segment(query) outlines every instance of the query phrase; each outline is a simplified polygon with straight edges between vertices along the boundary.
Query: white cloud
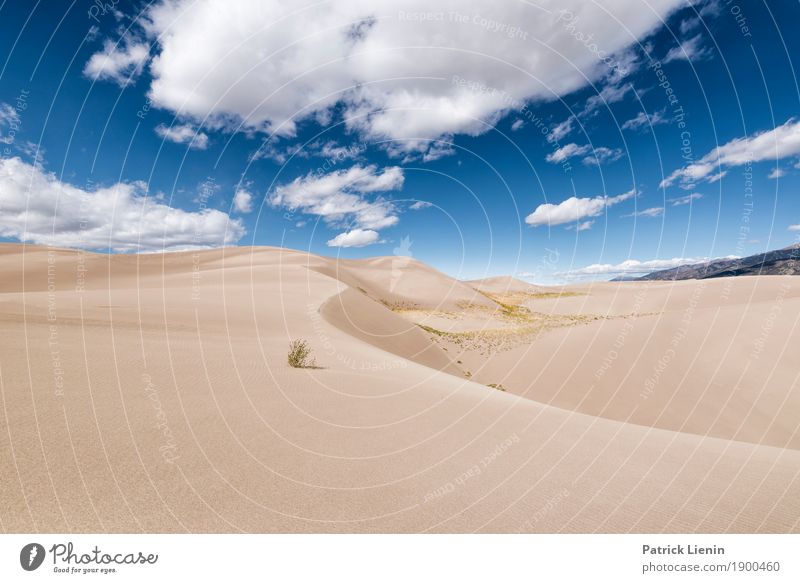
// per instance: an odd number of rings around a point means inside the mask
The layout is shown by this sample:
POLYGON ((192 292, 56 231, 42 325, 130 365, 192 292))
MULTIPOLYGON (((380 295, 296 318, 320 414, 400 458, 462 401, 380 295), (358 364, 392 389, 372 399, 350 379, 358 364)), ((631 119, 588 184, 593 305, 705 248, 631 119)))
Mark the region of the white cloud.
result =
MULTIPOLYGON (((309 5, 270 0, 156 0, 138 21, 141 30, 134 31, 152 42, 150 98, 159 107, 228 129, 267 131, 286 136, 295 135, 299 121, 324 120, 341 114, 349 127, 371 141, 390 140, 396 151, 426 151, 430 140, 462 134, 478 135, 488 131, 503 114, 520 110, 524 103, 564 96, 601 79, 607 67, 557 20, 567 13, 591 29, 594 43, 608 55, 617 55, 660 26, 685 0, 650 0, 645 11, 638 0, 613 0, 602 4, 573 0, 544 0, 533 7, 523 2, 488 3, 483 0, 345 0, 309 5), (430 13, 478 15, 482 21, 510 23, 543 42, 532 43, 489 31, 478 23, 418 18, 430 13)), ((143 56, 105 49, 93 57, 87 69, 99 69, 107 78, 118 79, 143 56)))
POLYGON ((583 219, 598 216, 608 207, 632 198, 636 195, 636 191, 632 190, 620 195, 612 197, 604 196, 599 196, 592 198, 582 198, 572 197, 558 204, 547 203, 540 205, 530 214, 526 217, 525 222, 533 227, 546 225, 551 226, 579 222, 583 219))
POLYGON ((142 42, 122 40, 117 44, 107 39, 101 52, 93 54, 85 66, 83 72, 85 76, 95 80, 110 80, 123 87, 135 81, 142 72, 149 56, 149 44, 142 42))
POLYGON ((172 208, 146 195, 146 186, 142 183, 121 183, 93 190, 85 190, 61 181, 54 174, 43 171, 39 166, 28 164, 17 158, 0 159, 0 236, 39 244, 90 249, 111 249, 115 251, 151 251, 211 247, 237 243, 246 231, 239 220, 231 220, 227 214, 217 210, 209 209, 193 212, 172 208))
POLYGON ((800 224, 793 224, 795 225, 790 225, 788 228, 789 231, 796 232, 800 232, 800 224))
POLYGON ((785 176, 786 175, 786 171, 780 168, 775 167, 771 170, 768 176, 769 179, 777 179, 785 176))
POLYGON ((363 229, 379 229, 391 226, 399 222, 395 206, 390 202, 382 199, 368 200, 365 195, 388 192, 400 189, 404 181, 403 170, 398 167, 389 167, 379 171, 376 166, 357 166, 320 175, 314 173, 310 173, 287 184, 278 186, 268 200, 270 205, 321 217, 331 224, 342 224, 349 221, 363 229))
POLYGON ((196 149, 203 150, 207 148, 210 140, 206 134, 197 130, 192 126, 188 124, 167 126, 162 123, 155 128, 155 132, 162 138, 169 141, 180 144, 187 144, 190 149, 196 149))
POLYGON ((302 155, 309 157, 316 156, 339 162, 350 159, 358 158, 366 149, 363 144, 354 144, 347 146, 343 146, 332 140, 321 142, 315 142, 301 150, 302 155))
MULTIPOLYGON (((447 156, 454 155, 456 152, 452 144, 452 143, 437 141, 430 143, 422 157, 423 162, 433 161, 447 156)), ((403 158, 405 163, 414 159, 414 155, 407 155, 403 158)), ((394 149, 390 147, 389 151, 391 155, 394 149)), ((397 151, 397 155, 401 154, 397 151)))
POLYGON ((664 212, 664 207, 652 207, 643 210, 628 214, 622 216, 625 218, 630 217, 640 217, 653 218, 662 216, 664 212))
POLYGON ((633 86, 629 83, 623 84, 609 84, 603 87, 597 94, 592 96, 587 99, 584 109, 579 115, 586 116, 602 106, 607 106, 622 101, 627 94, 633 90, 633 86))
MULTIPOLYGON (((594 220, 590 220, 586 221, 580 222, 575 225, 574 224, 574 229, 578 232, 588 230, 592 227, 595 222, 594 220)), ((571 229, 573 226, 571 225, 566 229, 571 229)))
POLYGON ((583 163, 587 165, 593 165, 597 166, 616 161, 623 157, 623 152, 621 149, 602 147, 593 148, 591 155, 584 158, 583 163))
POLYGON ((249 160, 252 162, 262 159, 268 159, 282 165, 286 163, 291 156, 300 156, 302 146, 295 144, 282 147, 278 145, 278 140, 273 138, 265 140, 256 151, 250 155, 249 160))
POLYGON ((712 55, 713 51, 709 48, 702 47, 702 36, 698 34, 690 39, 682 42, 679 46, 671 48, 663 59, 663 63, 679 60, 696 61, 704 59, 712 55))
POLYGON ((622 124, 621 129, 624 130, 646 130, 653 126, 668 123, 669 120, 666 117, 663 110, 648 114, 640 111, 635 117, 628 120, 622 124))
POLYGON ((251 212, 253 208, 252 205, 253 196, 250 192, 244 189, 239 189, 234 193, 233 205, 236 212, 247 214, 251 212))
POLYGON ((623 151, 619 149, 600 146, 593 148, 589 145, 580 145, 573 143, 569 143, 559 148, 546 156, 546 160, 551 163, 560 163, 570 158, 578 156, 585 156, 582 161, 586 165, 599 165, 613 162, 620 159, 623 155, 623 151))
POLYGON ((559 163, 569 158, 586 154, 591 151, 591 147, 588 145, 578 145, 573 142, 559 148, 546 156, 546 161, 553 163, 559 163))
POLYGON ((322 141, 318 140, 305 144, 279 144, 279 140, 275 138, 267 138, 261 145, 258 150, 249 157, 251 161, 262 159, 270 159, 280 164, 285 164, 291 156, 304 159, 317 158, 324 158, 326 166, 330 167, 350 159, 357 159, 363 155, 366 150, 366 144, 357 142, 344 146, 333 140, 322 141))
POLYGON ((517 131, 523 127, 525 125, 523 120, 521 119, 517 119, 512 123, 510 127, 511 131, 517 131))
POLYGON ((0 143, 7 144, 13 143, 17 132, 19 131, 20 119, 17 110, 7 103, 0 103, 0 143))
POLYGON ((432 203, 425 201, 415 201, 409 208, 412 210, 419 210, 431 207, 432 203))
POLYGON ((551 143, 558 143, 565 137, 573 131, 574 121, 575 117, 570 117, 551 128, 547 135, 547 141, 551 143))
POLYGON ((683 265, 689 265, 708 261, 708 258, 673 258, 671 259, 658 259, 643 261, 630 259, 617 264, 594 264, 578 269, 558 273, 555 275, 569 279, 589 278, 598 276, 613 277, 624 275, 643 275, 660 270, 674 268, 683 265))
POLYGON ((691 3, 695 7, 699 6, 699 17, 715 17, 720 15, 723 10, 722 0, 692 0, 691 3))
POLYGON ((689 18, 681 22, 679 28, 681 34, 684 35, 698 27, 701 23, 700 19, 696 17, 692 17, 694 18, 689 18))
POLYGON ((379 234, 373 230, 354 229, 350 231, 341 233, 326 243, 330 247, 362 247, 379 242, 379 234))
POLYGON ((45 162, 46 149, 39 144, 27 140, 17 144, 17 149, 23 157, 28 159, 39 165, 45 162))
POLYGON ((12 150, 16 152, 23 157, 32 161, 36 164, 41 164, 44 162, 45 150, 41 145, 28 140, 19 140, 18 135, 21 129, 22 123, 20 116, 20 112, 27 108, 27 102, 21 97, 18 102, 19 109, 14 107, 7 103, 0 102, 0 144, 5 144, 4 150, 8 156, 12 150))
POLYGON ((699 193, 693 193, 688 195, 674 198, 667 199, 673 206, 689 205, 693 201, 703 198, 703 195, 699 193))
POLYGON ((713 174, 720 167, 732 167, 769 160, 774 161, 789 157, 800 155, 800 122, 790 119, 784 124, 773 129, 756 133, 749 137, 737 138, 721 146, 715 148, 696 162, 675 171, 661 182, 662 188, 678 182, 685 187, 689 187, 696 182, 703 180, 707 182, 718 180, 725 174, 726 170, 713 174))

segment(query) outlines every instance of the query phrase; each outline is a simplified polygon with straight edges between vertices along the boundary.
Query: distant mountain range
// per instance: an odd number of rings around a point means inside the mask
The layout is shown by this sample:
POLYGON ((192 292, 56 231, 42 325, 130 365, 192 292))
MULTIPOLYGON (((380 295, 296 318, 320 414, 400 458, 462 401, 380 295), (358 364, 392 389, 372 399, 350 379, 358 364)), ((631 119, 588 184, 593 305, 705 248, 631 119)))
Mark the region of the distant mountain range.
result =
POLYGON ((643 281, 702 279, 748 275, 800 275, 800 243, 782 249, 761 253, 747 257, 734 259, 726 258, 657 271, 638 277, 621 276, 611 281, 643 281))

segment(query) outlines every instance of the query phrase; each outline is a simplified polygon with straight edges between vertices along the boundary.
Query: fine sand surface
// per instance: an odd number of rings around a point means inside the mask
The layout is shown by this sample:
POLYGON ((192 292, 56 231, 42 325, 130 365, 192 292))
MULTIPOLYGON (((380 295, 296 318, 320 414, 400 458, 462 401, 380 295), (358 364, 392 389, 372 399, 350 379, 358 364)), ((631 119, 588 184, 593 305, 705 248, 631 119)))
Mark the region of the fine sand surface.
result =
POLYGON ((460 282, 405 256, 342 261, 276 248, 230 248, 200 252, 112 256, 18 245, 0 245, 0 529, 10 532, 794 532, 800 531, 800 360, 800 278, 772 276, 677 282, 606 283, 550 289, 505 278, 460 282), (316 357, 316 368, 292 369, 286 363, 288 342, 306 338, 316 357))

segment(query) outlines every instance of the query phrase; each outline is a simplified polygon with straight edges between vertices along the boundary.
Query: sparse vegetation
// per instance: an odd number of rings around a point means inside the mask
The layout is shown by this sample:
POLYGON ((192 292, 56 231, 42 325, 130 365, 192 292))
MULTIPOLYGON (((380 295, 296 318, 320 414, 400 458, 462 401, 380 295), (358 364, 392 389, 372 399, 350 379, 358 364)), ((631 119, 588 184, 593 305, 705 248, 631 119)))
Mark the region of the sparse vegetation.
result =
POLYGON ((394 312, 415 311, 421 309, 421 306, 413 302, 405 301, 397 300, 399 301, 390 301, 383 299, 378 299, 385 307, 394 312))
POLYGON ((452 334, 432 327, 421 324, 416 325, 428 333, 442 337, 446 337, 452 334))
POLYGON ((508 304, 495 300, 501 308, 501 314, 506 318, 510 320, 526 322, 530 320, 532 315, 530 310, 523 306, 516 304, 508 304))
POLYGON ((501 391, 505 392, 508 390, 501 384, 496 384, 492 383, 487 385, 488 387, 501 391))
POLYGON ((477 291, 500 306, 502 315, 508 319, 517 320, 524 320, 532 314, 531 310, 521 304, 531 300, 561 298, 585 295, 580 293, 560 291, 556 292, 511 292, 498 294, 485 292, 478 290, 477 291))
POLYGON ((289 350, 287 358, 289 365, 294 368, 313 368, 317 365, 315 359, 311 356, 312 351, 306 340, 298 339, 290 342, 289 346, 289 350))
POLYGON ((451 343, 463 350, 478 350, 482 355, 509 349, 524 343, 528 343, 536 339, 542 333, 559 328, 584 324, 601 319, 614 319, 609 317, 584 315, 563 315, 545 314, 527 311, 528 312, 517 312, 518 316, 514 321, 517 325, 512 327, 498 328, 485 328, 480 330, 457 332, 449 332, 421 324, 416 324, 422 329, 432 335, 432 340, 440 344, 451 343))
POLYGON ((587 295, 583 293, 573 292, 560 292, 543 292, 526 294, 529 299, 543 299, 562 298, 580 296, 587 295))

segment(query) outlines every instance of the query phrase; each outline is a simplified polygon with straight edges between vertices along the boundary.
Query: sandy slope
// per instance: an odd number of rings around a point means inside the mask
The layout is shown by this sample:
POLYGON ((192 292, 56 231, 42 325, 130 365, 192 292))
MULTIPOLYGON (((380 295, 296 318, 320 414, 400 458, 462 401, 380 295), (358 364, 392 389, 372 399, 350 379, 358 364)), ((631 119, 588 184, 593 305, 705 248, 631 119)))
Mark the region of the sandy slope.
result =
POLYGON ((528 311, 500 306, 490 296, 507 290, 476 290, 415 261, 398 258, 338 262, 297 252, 267 248, 240 248, 168 255, 110 256, 6 245, 0 247, 0 398, 0 528, 9 531, 335 531, 798 531, 800 514, 800 454, 796 437, 797 381, 791 346, 797 344, 798 284, 774 277, 735 284, 725 300, 710 281, 698 300, 690 282, 652 285, 643 301, 637 299, 638 284, 603 284, 556 296, 514 297, 528 311), (502 350, 481 351, 455 337, 424 331, 408 318, 408 310, 495 330, 511 338, 502 350), (637 397, 644 378, 670 341, 689 302, 698 306, 677 353, 646 400, 637 397), (291 338, 306 338, 314 348, 318 369, 296 370, 285 365, 286 347, 291 338), (626 323, 634 323, 618 356, 597 380, 593 375, 626 323), (777 304, 756 362, 745 368, 746 356, 777 304), (507 393, 472 381, 507 384, 507 393))
POLYGON ((605 283, 568 289, 578 295, 529 300, 524 303, 531 310, 553 315, 592 315, 594 319, 583 325, 553 330, 533 343, 521 343, 488 359, 480 354, 462 359, 471 364, 478 380, 503 384, 511 391, 536 400, 593 415, 684 432, 800 449, 798 425, 800 368, 793 347, 800 346, 800 278, 773 276, 732 278, 697 281, 637 283, 605 283))

